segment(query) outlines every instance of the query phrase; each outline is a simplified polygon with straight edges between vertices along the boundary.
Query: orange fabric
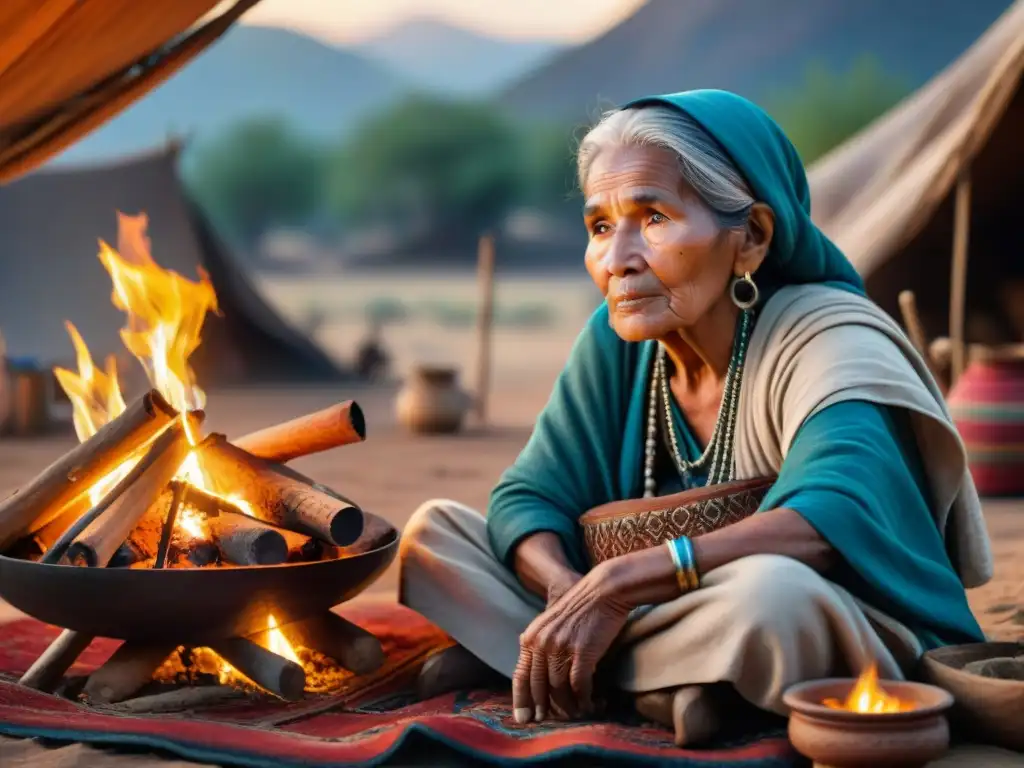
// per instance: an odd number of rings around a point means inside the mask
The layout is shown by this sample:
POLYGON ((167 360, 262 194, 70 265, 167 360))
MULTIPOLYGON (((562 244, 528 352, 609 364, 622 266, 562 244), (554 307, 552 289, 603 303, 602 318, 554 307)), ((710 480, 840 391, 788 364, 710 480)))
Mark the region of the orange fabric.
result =
MULTIPOLYGON (((0 127, 6 127, 30 119, 91 87, 124 68, 186 30, 215 5, 218 0, 84 0, 72 4, 46 31, 0 74, 0 127)), ((50 7, 48 2, 40 10, 38 0, 2 0, 18 6, 35 5, 39 13, 50 7)), ((0 51, 13 43, 5 38, 0 51)), ((30 18, 25 20, 25 26, 32 25, 30 18)), ((19 35, 12 42, 19 46, 19 35)))
POLYGON ((10 2, 0 10, 0 73, 5 71, 33 45, 51 29, 77 1, 75 0, 40 0, 34 9, 31 3, 10 2))
POLYGON ((165 51, 153 62, 145 62, 146 57, 192 26, 217 0, 75 0, 60 13, 65 0, 2 0, 11 4, 0 11, 0 183, 4 183, 37 167, 65 147, 113 117, 137 99, 166 80, 218 38, 239 16, 260 0, 242 0, 165 51), (24 12, 33 3, 38 16, 24 12))

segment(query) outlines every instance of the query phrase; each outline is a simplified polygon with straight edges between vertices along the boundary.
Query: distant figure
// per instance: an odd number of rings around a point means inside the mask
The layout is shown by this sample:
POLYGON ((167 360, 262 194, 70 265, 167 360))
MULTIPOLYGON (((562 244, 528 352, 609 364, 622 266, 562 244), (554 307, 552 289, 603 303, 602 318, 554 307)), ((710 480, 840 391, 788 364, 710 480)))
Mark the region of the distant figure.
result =
POLYGON ((360 378, 368 380, 377 380, 385 376, 389 365, 389 357, 381 341, 381 322, 371 319, 367 335, 361 343, 357 351, 356 360, 356 370, 360 378))

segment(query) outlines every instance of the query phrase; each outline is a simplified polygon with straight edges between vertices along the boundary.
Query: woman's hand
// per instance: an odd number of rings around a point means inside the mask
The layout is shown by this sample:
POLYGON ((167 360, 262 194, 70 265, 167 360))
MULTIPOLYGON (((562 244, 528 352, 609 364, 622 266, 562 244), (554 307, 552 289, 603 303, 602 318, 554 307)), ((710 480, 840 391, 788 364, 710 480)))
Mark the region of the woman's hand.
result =
POLYGON ((526 588, 545 601, 548 608, 581 579, 582 575, 571 567, 557 535, 550 532, 539 532, 524 539, 517 547, 514 554, 514 568, 517 576, 526 588))
POLYGON ((546 591, 546 606, 549 608, 554 604, 583 578, 582 574, 567 568, 551 575, 547 582, 546 591))
POLYGON ((566 719, 594 712, 593 678, 597 665, 607 653, 626 624, 630 611, 640 605, 661 603, 678 597, 680 592, 674 564, 667 548, 662 546, 631 553, 603 562, 577 581, 532 622, 520 638, 520 657, 513 679, 513 706, 515 719, 521 723, 546 719, 550 711, 566 719))
POLYGON ((520 723, 546 719, 551 709, 567 719, 593 712, 593 677, 598 663, 605 655, 625 625, 632 606, 616 594, 607 567, 599 566, 580 579, 533 621, 520 638, 520 657, 513 679, 513 704, 515 720, 520 723))

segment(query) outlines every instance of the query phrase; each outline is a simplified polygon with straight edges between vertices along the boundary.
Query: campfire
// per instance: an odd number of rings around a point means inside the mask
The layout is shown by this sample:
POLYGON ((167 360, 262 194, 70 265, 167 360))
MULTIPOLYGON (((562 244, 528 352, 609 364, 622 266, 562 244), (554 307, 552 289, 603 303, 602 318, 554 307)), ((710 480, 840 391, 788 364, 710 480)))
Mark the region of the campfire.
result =
POLYGON ((823 703, 827 708, 863 714, 881 714, 912 711, 919 705, 913 701, 905 701, 886 692, 879 684, 877 665, 872 663, 861 674, 845 700, 840 700, 833 697, 824 698, 823 703))
MULTIPOLYGON (((208 313, 217 312, 217 296, 204 272, 196 282, 160 267, 151 256, 144 216, 120 216, 119 252, 101 241, 99 259, 113 281, 112 303, 128 317, 120 339, 144 370, 150 390, 126 402, 113 356, 100 369, 74 325, 67 323, 79 370, 55 369, 57 379, 70 400, 79 444, 0 504, 0 552, 42 564, 124 570, 216 570, 317 563, 351 556, 364 531, 364 514, 354 503, 286 466, 290 459, 365 439, 362 411, 351 401, 230 441, 223 434, 203 434, 206 398, 189 364, 208 313)), ((278 625, 277 608, 265 605, 263 630, 244 637, 217 638, 213 648, 182 645, 126 642, 84 685, 89 699, 106 703, 128 698, 153 679, 194 682, 205 674, 220 683, 256 687, 290 700, 330 686, 340 676, 371 669, 382 661, 376 637, 328 612, 278 625)), ((24 684, 50 691, 93 637, 67 629, 24 677, 24 684)))

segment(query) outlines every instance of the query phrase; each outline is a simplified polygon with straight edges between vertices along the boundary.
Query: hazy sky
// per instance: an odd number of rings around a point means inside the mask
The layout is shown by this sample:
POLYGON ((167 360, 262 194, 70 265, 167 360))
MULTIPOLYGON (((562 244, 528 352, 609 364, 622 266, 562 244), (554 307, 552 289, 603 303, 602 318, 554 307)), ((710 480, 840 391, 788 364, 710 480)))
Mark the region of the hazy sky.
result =
POLYGON ((600 33, 628 15, 644 0, 350 0, 263 0, 243 17, 243 22, 283 26, 337 42, 347 42, 362 39, 398 22, 415 17, 430 16, 493 35, 514 38, 541 38, 580 42, 600 33))

